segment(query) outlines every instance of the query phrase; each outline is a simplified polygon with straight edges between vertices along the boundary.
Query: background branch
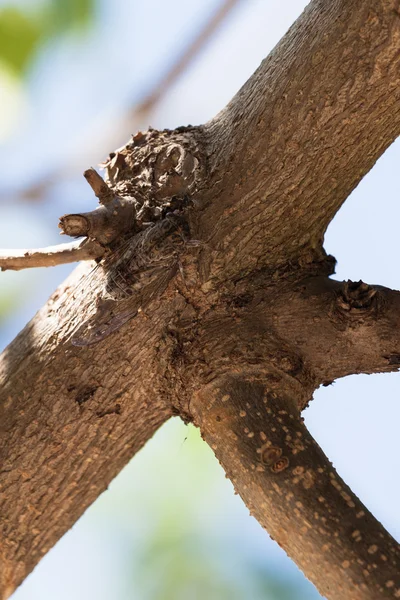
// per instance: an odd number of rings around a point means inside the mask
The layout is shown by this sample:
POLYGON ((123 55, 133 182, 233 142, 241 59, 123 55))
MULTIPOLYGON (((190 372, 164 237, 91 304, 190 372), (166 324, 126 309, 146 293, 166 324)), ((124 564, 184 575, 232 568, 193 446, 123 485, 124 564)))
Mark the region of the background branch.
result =
MULTIPOLYGON (((126 139, 130 133, 134 132, 144 125, 146 128, 151 121, 152 114, 157 106, 179 80, 188 70, 205 49, 220 28, 224 25, 235 8, 239 5, 242 0, 221 0, 216 9, 209 16, 189 42, 155 82, 148 92, 124 111, 118 113, 113 120, 112 131, 108 130, 105 137, 102 129, 101 138, 93 141, 93 130, 90 134, 83 151, 87 154, 97 154, 100 158, 107 153, 110 147, 120 144, 122 139, 126 139)), ((13 200, 36 201, 43 199, 53 186, 66 178, 75 176, 76 170, 82 168, 75 161, 71 160, 60 168, 49 173, 43 178, 19 192, 13 194, 13 200)), ((0 201, 10 202, 9 193, 0 193, 0 201)))

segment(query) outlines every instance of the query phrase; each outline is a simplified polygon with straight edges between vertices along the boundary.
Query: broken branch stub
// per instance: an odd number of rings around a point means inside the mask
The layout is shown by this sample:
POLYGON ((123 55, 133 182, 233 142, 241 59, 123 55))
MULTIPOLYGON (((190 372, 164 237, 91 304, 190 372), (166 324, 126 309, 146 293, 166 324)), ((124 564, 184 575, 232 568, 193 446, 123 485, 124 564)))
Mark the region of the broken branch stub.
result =
POLYGON ((0 269, 20 269, 39 266, 47 266, 100 258, 104 255, 105 248, 129 232, 133 235, 166 218, 172 213, 187 214, 186 209, 194 203, 194 194, 203 178, 204 162, 198 138, 198 128, 188 126, 170 130, 159 131, 151 129, 145 133, 139 132, 122 148, 112 155, 106 163, 107 183, 92 167, 83 173, 101 205, 91 212, 64 215, 60 218, 59 227, 66 236, 87 238, 87 243, 76 242, 48 248, 11 251, 5 250, 0 252, 0 269))
POLYGON ((75 236, 86 236, 108 246, 122 234, 129 232, 136 233, 149 225, 165 218, 168 213, 183 209, 191 201, 203 174, 203 169, 197 137, 199 128, 183 127, 175 130, 156 131, 151 128, 145 133, 139 132, 122 148, 112 154, 105 164, 107 183, 92 167, 83 174, 100 202, 100 206, 93 211, 77 214, 68 214, 61 217, 59 226, 66 235, 75 236))
POLYGON ((63 234, 74 237, 83 236, 95 240, 104 245, 109 245, 122 234, 134 229, 136 221, 136 203, 134 199, 124 199, 116 197, 106 205, 102 205, 94 210, 86 213, 74 214, 68 214, 61 217, 59 226, 63 234))
POLYGON ((100 206, 94 210, 86 213, 70 214, 65 215, 60 218, 59 227, 62 231, 62 233, 72 237, 78 237, 83 236, 94 240, 106 246, 110 244, 122 234, 134 229, 136 221, 137 209, 138 204, 134 198, 130 197, 124 198, 117 196, 97 172, 92 167, 84 172, 84 176, 93 190, 96 196, 99 200, 100 206))
POLYGON ((112 191, 103 179, 97 172, 94 168, 89 168, 84 172, 84 176, 87 181, 93 190, 100 203, 106 205, 115 197, 112 191))

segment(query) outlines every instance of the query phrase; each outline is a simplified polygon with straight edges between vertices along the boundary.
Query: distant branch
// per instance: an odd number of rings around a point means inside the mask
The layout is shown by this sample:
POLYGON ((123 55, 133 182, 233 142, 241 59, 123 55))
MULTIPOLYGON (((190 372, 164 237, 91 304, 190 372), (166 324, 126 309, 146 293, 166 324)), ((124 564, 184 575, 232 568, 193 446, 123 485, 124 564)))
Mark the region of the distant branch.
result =
POLYGON ((153 89, 131 110, 131 117, 143 116, 151 111, 169 91, 180 77, 186 72, 193 62, 201 53, 211 38, 221 26, 234 8, 238 5, 241 0, 224 0, 199 31, 182 53, 155 85, 153 89))
POLYGON ((105 247, 93 240, 84 239, 86 240, 79 240, 69 243, 32 250, 25 249, 11 250, 0 250, 0 270, 4 271, 9 270, 19 270, 28 268, 43 267, 48 267, 75 262, 100 258, 105 254, 105 247))

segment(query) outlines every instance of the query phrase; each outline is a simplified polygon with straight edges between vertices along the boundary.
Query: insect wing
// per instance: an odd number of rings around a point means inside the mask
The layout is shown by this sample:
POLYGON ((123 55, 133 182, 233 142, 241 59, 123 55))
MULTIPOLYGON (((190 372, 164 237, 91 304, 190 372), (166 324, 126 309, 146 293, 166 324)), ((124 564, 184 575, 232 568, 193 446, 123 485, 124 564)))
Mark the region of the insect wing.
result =
POLYGON ((72 344, 76 346, 88 346, 99 342, 107 337, 138 314, 139 310, 144 308, 155 298, 162 294, 177 271, 177 265, 173 265, 173 267, 168 269, 155 268, 150 270, 146 273, 146 281, 141 289, 133 292, 131 296, 122 300, 114 300, 110 298, 103 299, 98 306, 96 312, 83 326, 72 339, 72 344))

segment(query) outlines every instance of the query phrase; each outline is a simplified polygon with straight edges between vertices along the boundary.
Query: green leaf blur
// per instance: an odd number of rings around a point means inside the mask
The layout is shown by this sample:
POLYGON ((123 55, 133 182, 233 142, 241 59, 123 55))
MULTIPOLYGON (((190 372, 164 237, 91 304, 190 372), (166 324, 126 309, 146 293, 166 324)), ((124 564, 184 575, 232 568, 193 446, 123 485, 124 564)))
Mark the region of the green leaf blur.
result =
POLYGON ((6 64, 18 74, 22 75, 31 61, 35 56, 37 49, 50 38, 70 30, 82 30, 90 25, 93 20, 95 0, 48 0, 44 2, 37 2, 35 6, 29 5, 29 9, 22 6, 18 7, 7 5, 0 10, 0 60, 6 64))
POLYGON ((8 290, 0 289, 0 323, 10 314, 15 310, 19 303, 19 297, 17 289, 12 289, 8 290))
POLYGON ((51 0, 48 7, 49 27, 52 31, 52 33, 62 32, 71 29, 81 29, 90 24, 94 11, 94 0, 51 0))
POLYGON ((19 10, 19 9, 8 6, 0 11, 0 60, 2 60, 17 72, 20 73, 24 70, 27 64, 37 47, 40 39, 43 35, 43 31, 41 31, 40 24, 37 20, 19 10))

